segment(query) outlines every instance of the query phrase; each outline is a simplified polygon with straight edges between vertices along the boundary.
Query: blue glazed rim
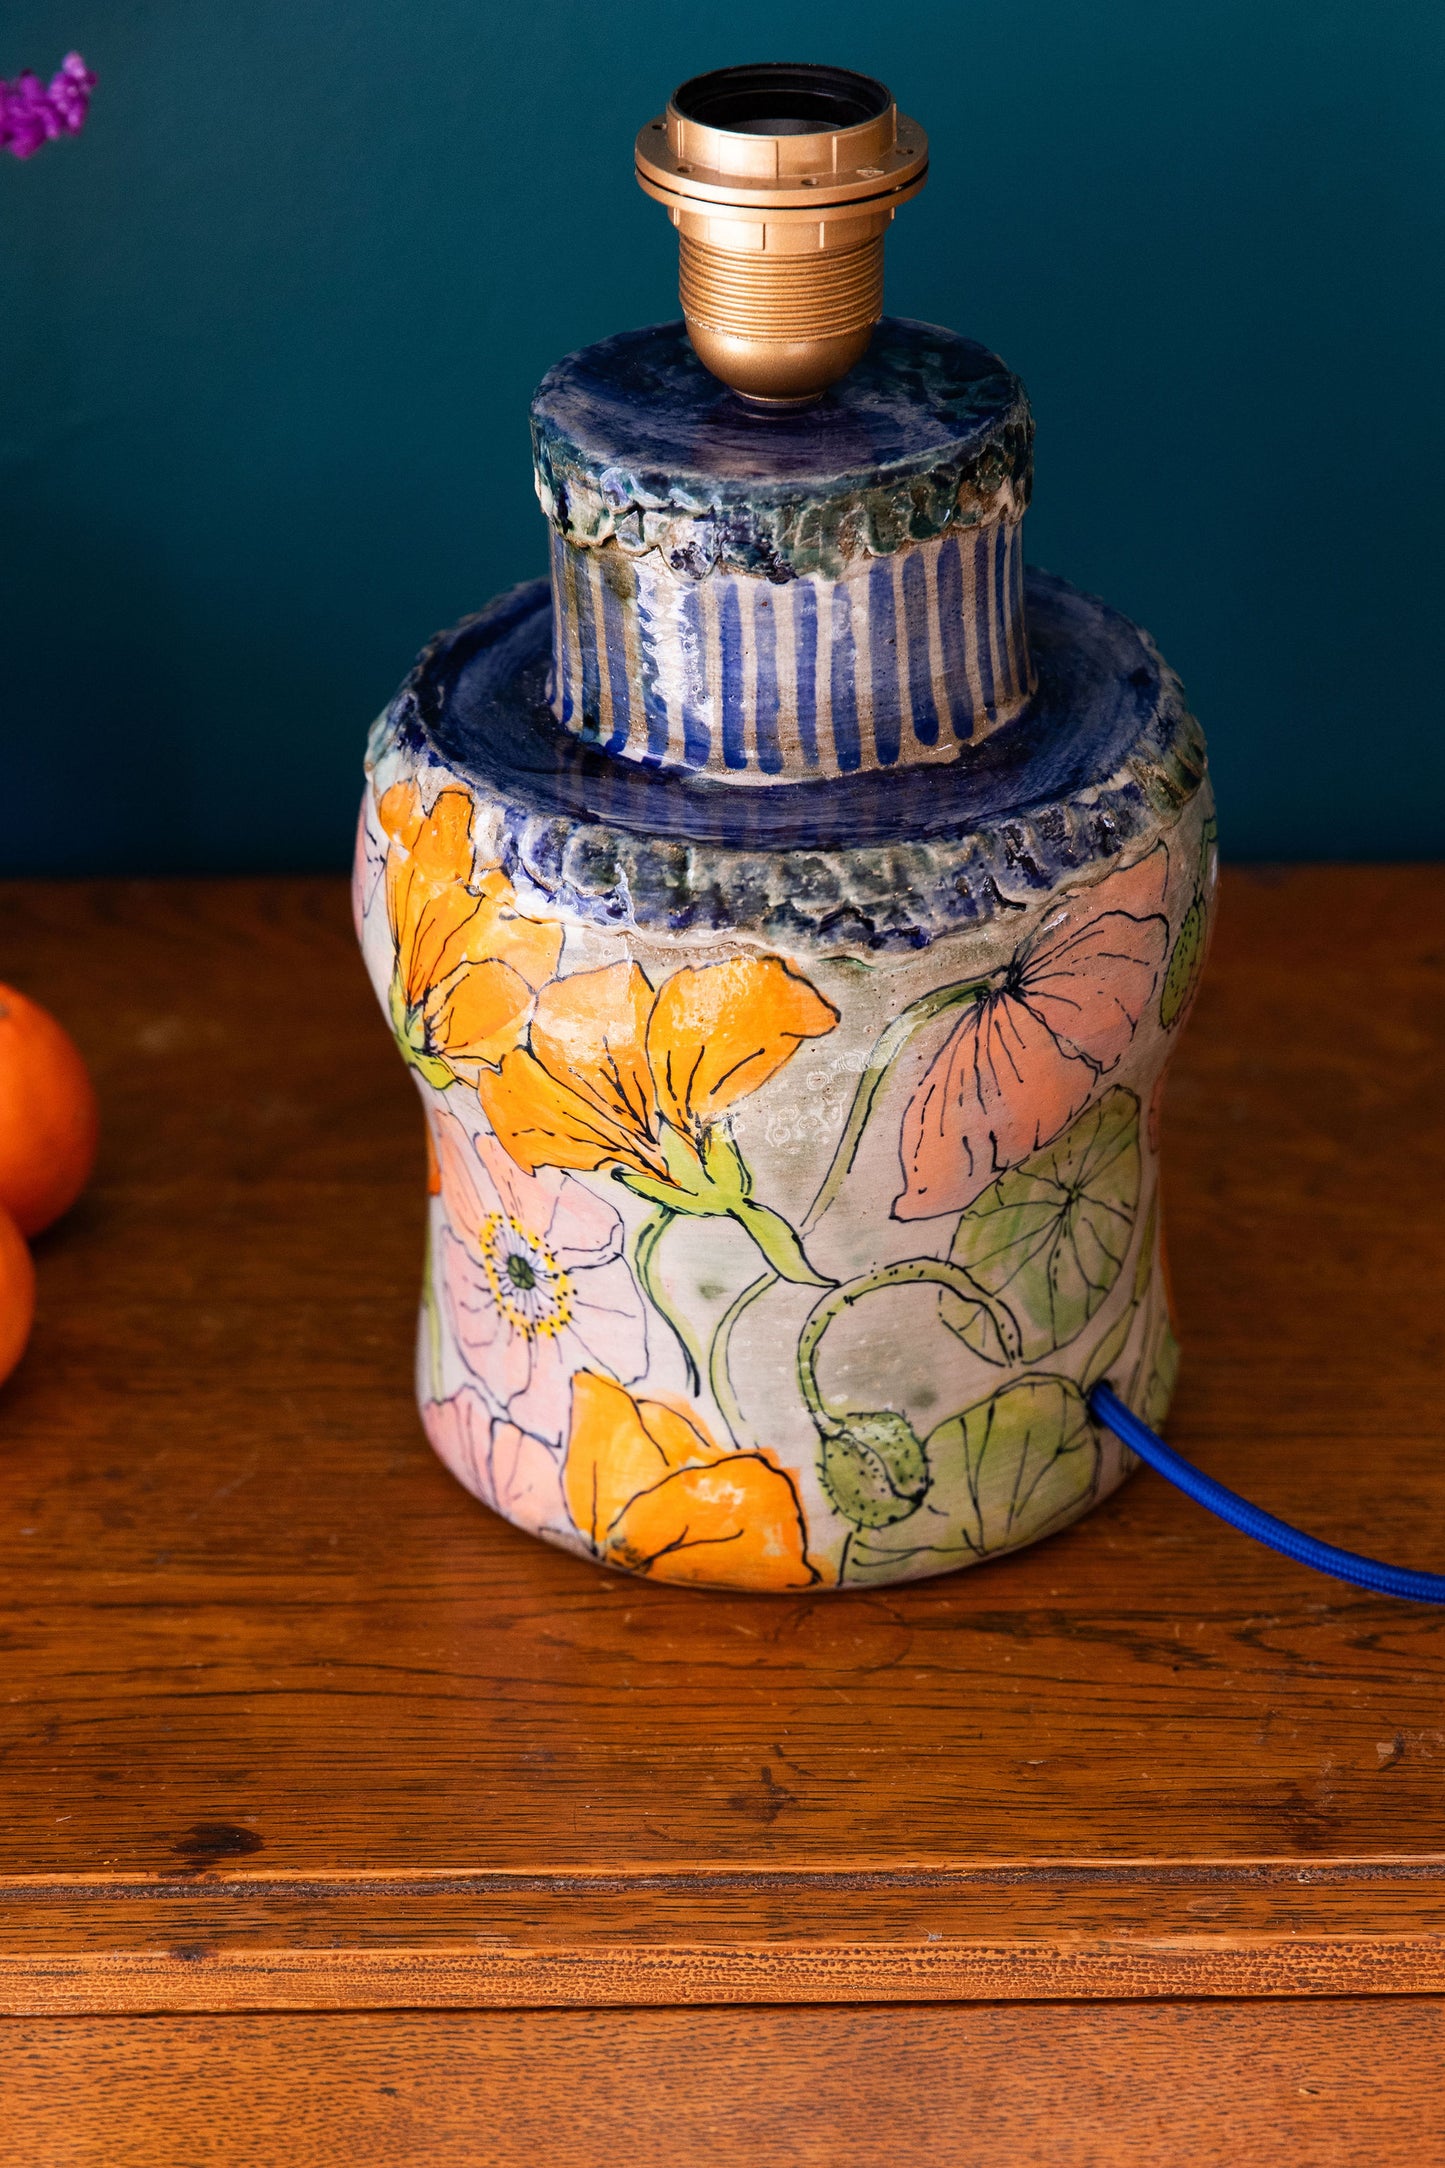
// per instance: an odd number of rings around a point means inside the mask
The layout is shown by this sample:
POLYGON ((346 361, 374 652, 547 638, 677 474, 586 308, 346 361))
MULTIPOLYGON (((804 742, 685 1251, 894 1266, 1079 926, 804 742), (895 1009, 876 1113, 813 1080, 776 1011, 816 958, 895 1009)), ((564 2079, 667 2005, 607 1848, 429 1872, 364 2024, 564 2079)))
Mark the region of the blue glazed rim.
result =
MULTIPOLYGON (((992 827, 1061 808, 1084 793, 1099 793, 1099 817, 1111 832, 1109 797, 1149 792, 1149 770, 1181 804, 1204 775, 1203 744, 1176 679, 1143 633, 1120 613, 1051 574, 1029 569, 1024 586, 1038 689, 1020 715, 951 762, 788 783, 739 784, 675 768, 620 761, 560 730, 545 697, 551 638, 551 600, 546 581, 525 583, 431 643, 400 694, 389 717, 402 742, 429 749, 525 819, 556 819, 614 829, 624 835, 746 851, 851 850, 966 840, 992 827)), ((1135 824, 1126 820, 1111 841, 1117 851, 1135 824)))
POLYGON ((696 578, 715 568, 785 580, 812 571, 836 578, 859 553, 882 554, 996 516, 998 492, 1008 485, 1018 515, 1027 503, 1031 484, 1033 425, 1023 385, 997 355, 958 334, 910 319, 883 318, 862 361, 814 406, 789 416, 750 411, 705 371, 680 321, 622 332, 560 360, 542 379, 531 412, 534 460, 553 523, 562 535, 585 547, 615 534, 626 552, 659 545, 675 570, 696 578))

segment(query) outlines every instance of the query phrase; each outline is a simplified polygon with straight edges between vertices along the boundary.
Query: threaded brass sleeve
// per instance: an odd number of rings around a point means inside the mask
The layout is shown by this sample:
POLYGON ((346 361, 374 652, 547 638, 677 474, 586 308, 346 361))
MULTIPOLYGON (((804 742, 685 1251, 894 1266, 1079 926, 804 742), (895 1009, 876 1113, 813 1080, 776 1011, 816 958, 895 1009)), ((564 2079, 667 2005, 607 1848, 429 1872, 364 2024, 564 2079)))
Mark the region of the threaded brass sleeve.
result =
POLYGON ((884 253, 882 235, 841 254, 782 255, 724 250, 680 235, 680 296, 686 318, 712 330, 730 332, 741 338, 792 341, 869 329, 882 314, 884 253))

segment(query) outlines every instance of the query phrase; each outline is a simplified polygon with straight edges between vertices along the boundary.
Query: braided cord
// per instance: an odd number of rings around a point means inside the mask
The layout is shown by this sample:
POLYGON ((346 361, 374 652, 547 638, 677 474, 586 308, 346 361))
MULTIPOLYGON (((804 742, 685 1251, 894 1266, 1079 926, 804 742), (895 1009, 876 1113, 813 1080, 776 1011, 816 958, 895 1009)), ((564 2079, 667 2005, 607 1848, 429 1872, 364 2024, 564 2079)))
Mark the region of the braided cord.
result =
POLYGON ((1090 1395, 1090 1412, 1144 1462, 1199 1504, 1245 1534, 1287 1556, 1321 1572, 1380 1593, 1421 1602, 1445 1604, 1445 1576, 1393 1566, 1331 1545, 1292 1527, 1210 1478, 1173 1450, 1105 1385, 1100 1383, 1090 1395))

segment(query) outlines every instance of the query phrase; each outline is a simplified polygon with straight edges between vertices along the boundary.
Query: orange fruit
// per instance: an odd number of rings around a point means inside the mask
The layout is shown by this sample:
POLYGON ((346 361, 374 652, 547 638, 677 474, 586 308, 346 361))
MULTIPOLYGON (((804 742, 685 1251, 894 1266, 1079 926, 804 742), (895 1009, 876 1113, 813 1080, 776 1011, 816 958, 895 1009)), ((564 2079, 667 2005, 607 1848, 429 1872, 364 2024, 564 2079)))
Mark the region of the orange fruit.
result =
POLYGON ((26 1243, 10 1214, 0 1209, 0 1381, 8 1376, 18 1362, 28 1339, 34 1312, 35 1280, 33 1263, 26 1243))
POLYGON ((49 1012, 16 990, 0 984, 0 1201, 24 1237, 33 1236, 60 1216, 77 1198, 91 1171, 97 1145, 98 1113, 94 1092, 81 1055, 69 1035, 49 1012))

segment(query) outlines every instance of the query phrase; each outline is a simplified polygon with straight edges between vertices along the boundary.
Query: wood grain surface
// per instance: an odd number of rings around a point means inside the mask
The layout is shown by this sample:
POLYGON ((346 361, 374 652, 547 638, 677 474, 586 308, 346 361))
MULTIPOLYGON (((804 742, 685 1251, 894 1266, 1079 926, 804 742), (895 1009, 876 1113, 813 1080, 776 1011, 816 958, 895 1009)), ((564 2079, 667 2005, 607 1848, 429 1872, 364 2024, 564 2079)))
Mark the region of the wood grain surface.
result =
MULTIPOLYGON (((0 973, 54 1006, 95 1066, 106 1124, 98 1179, 78 1210, 39 1245, 40 1313, 32 1349, 0 1400, 0 2009, 52 2011, 979 1997, 1397 1993, 1445 1986, 1445 1626, 1437 1612, 1346 1589, 1254 1547, 1143 1473, 1075 1529, 1011 1560, 913 1588, 780 1600, 641 1585, 548 1550, 485 1513, 433 1461, 410 1397, 423 1190, 420 1114, 358 964, 339 882, 11 885, 0 907, 0 973)), ((1167 1101, 1165 1194, 1186 1361, 1171 1436, 1212 1473, 1331 1540, 1437 1568, 1445 1516, 1445 868, 1341 868, 1227 876, 1217 951, 1167 1101)))
POLYGON ((680 2168, 933 2168, 1160 2168, 1438 2168, 1445 2159, 1445 2112, 1438 2077, 1445 2051, 1445 2004, 1385 1997, 1368 2003, 1043 2004, 1038 2006, 305 2015, 280 2023, 250 2017, 15 2021, 0 2030, 1 2168, 397 2168, 680 2168))

